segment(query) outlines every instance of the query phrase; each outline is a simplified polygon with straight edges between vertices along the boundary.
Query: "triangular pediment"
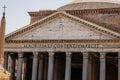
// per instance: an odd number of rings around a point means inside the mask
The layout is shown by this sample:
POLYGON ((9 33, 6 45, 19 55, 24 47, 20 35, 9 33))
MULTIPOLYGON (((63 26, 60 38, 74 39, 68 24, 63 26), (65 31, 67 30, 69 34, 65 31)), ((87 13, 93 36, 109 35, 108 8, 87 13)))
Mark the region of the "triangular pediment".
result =
POLYGON ((52 14, 52 15, 47 17, 42 20, 38 21, 33 24, 29 25, 28 26, 18 30, 17 31, 10 34, 6 36, 6 39, 11 40, 77 40, 88 39, 86 40, 95 39, 115 39, 119 37, 120 35, 117 33, 111 31, 100 26, 89 22, 81 19, 78 19, 78 18, 65 13, 54 13, 56 14, 52 14))

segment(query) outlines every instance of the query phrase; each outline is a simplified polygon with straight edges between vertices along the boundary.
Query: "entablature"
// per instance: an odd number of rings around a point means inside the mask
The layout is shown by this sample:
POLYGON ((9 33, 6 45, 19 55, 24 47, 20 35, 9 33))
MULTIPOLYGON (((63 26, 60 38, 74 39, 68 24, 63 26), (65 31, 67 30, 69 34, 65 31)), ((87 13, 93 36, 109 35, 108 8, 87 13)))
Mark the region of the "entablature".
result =
POLYGON ((5 51, 27 51, 27 52, 36 50, 39 51, 57 51, 55 52, 60 51, 74 51, 72 52, 81 51, 83 52, 84 51, 94 52, 99 51, 99 52, 103 51, 110 52, 108 51, 112 52, 110 51, 115 52, 120 51, 120 40, 38 40, 40 41, 32 40, 28 41, 26 40, 22 41, 23 40, 19 41, 7 41, 5 45, 5 51))

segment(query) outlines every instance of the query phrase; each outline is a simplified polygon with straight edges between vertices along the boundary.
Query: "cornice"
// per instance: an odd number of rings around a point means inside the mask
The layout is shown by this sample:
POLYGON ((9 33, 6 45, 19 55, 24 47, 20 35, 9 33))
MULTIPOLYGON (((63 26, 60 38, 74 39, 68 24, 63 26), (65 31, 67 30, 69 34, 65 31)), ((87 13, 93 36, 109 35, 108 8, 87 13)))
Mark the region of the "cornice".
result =
MULTIPOLYGON (((120 12, 120 8, 105 8, 103 9, 92 9, 78 10, 65 10, 66 13, 70 13, 75 15, 78 14, 95 14, 104 13, 102 14, 107 13, 113 13, 120 12)), ((43 15, 56 12, 58 11, 62 11, 60 10, 39 10, 41 11, 29 12, 28 12, 30 16, 36 16, 43 15)))
MULTIPOLYGON (((68 14, 66 15, 64 15, 72 19, 73 20, 77 21, 78 22, 88 26, 91 28, 95 29, 104 33, 111 34, 109 35, 113 36, 117 38, 120 38, 120 33, 113 31, 107 28, 96 24, 81 18, 79 18, 75 16, 68 14)), ((66 14, 66 13, 65 12, 65 14, 66 14)))
POLYGON ((55 10, 39 10, 41 11, 32 12, 28 12, 30 16, 42 16, 53 13, 58 12, 55 10))
POLYGON ((46 17, 35 22, 26 26, 15 31, 5 36, 7 37, 5 38, 6 40, 11 38, 24 32, 36 27, 39 25, 43 24, 41 23, 45 23, 45 22, 50 20, 53 19, 53 18, 58 16, 60 14, 56 14, 59 12, 55 12, 57 13, 54 13, 46 17))
POLYGON ((113 40, 109 39, 111 40, 107 39, 109 40, 98 40, 92 39, 94 40, 8 40, 5 42, 6 44, 9 43, 120 43, 120 40, 119 39, 113 40))
POLYGON ((120 8, 105 8, 103 9, 92 9, 78 10, 66 10, 66 13, 69 13, 73 15, 76 15, 79 14, 77 15, 82 14, 98 14, 103 13, 101 14, 110 13, 120 13, 120 8))

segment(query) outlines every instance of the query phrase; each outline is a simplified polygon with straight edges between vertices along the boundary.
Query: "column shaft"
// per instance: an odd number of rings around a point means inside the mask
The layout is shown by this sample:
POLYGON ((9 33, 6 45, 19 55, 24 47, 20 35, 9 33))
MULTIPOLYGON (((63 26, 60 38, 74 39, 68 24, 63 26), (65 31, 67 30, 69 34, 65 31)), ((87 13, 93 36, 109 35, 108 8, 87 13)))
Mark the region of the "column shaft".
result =
POLYGON ((105 74, 106 73, 105 68, 105 53, 100 53, 100 80, 105 80, 106 79, 105 74))
POLYGON ((71 52, 67 52, 66 55, 66 61, 65 74, 65 80, 71 80, 71 52))
POLYGON ((23 54, 22 53, 18 53, 18 68, 17 75, 17 79, 15 80, 22 80, 22 70, 23 58, 23 54))
POLYGON ((11 62, 10 71, 11 76, 10 74, 10 80, 14 80, 15 76, 15 59, 14 54, 10 54, 11 58, 11 62))
POLYGON ((39 71, 38 76, 38 80, 42 80, 43 78, 43 57, 44 56, 40 55, 39 64, 39 71))
POLYGON ((53 52, 49 52, 49 56, 48 67, 48 79, 46 80, 53 80, 53 72, 54 60, 54 53, 53 52))
POLYGON ((8 52, 5 52, 4 55, 4 67, 7 71, 8 69, 8 52))
POLYGON ((83 53, 83 67, 82 76, 82 80, 88 80, 88 53, 83 53))
POLYGON ((23 63, 24 64, 23 67, 23 80, 25 80, 26 76, 26 72, 27 72, 26 68, 27 64, 27 59, 25 57, 23 63))
POLYGON ((38 52, 34 52, 33 54, 34 58, 33 56, 33 61, 32 74, 32 80, 37 80, 37 75, 38 63, 38 52))

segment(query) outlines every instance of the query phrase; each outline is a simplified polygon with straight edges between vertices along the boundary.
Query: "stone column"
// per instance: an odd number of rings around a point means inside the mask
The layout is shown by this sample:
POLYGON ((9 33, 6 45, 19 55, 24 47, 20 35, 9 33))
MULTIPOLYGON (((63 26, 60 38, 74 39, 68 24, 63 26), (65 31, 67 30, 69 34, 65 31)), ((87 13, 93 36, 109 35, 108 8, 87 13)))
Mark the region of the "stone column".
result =
POLYGON ((83 67, 82 76, 82 80, 88 80, 88 53, 84 52, 83 55, 83 67))
POLYGON ((53 72, 54 60, 54 53, 53 52, 49 52, 48 55, 49 55, 48 68, 48 79, 46 80, 53 80, 53 72))
POLYGON ((106 71, 105 69, 106 65, 106 60, 105 59, 106 53, 102 52, 101 54, 100 52, 100 80, 105 80, 107 78, 105 77, 106 71))
POLYGON ((27 73, 26 69, 27 63, 27 58, 24 58, 23 65, 23 80, 25 80, 26 76, 26 71, 27 73))
POLYGON ((66 52, 66 61, 65 74, 65 80, 71 80, 71 52, 66 52))
POLYGON ((18 68, 17 75, 17 79, 15 80, 22 80, 22 70, 23 58, 23 53, 18 53, 18 68))
POLYGON ((120 51, 118 54, 118 80, 120 80, 120 51))
POLYGON ((8 69, 8 52, 5 52, 4 55, 4 67, 7 71, 8 69))
POLYGON ((38 80, 42 80, 43 76, 42 73, 43 75, 43 57, 42 53, 39 57, 39 71, 38 76, 38 80))
POLYGON ((10 74, 10 80, 14 80, 15 76, 15 57, 13 53, 11 55, 10 53, 11 61, 10 72, 11 76, 10 74))
POLYGON ((33 61, 32 74, 32 80, 37 80, 37 74, 38 62, 38 52, 34 52, 33 55, 33 61))

